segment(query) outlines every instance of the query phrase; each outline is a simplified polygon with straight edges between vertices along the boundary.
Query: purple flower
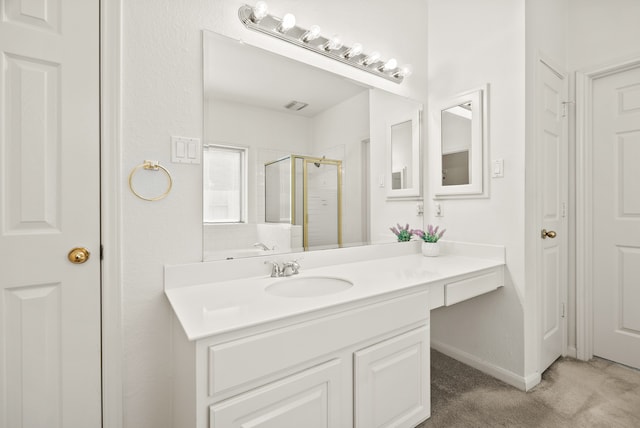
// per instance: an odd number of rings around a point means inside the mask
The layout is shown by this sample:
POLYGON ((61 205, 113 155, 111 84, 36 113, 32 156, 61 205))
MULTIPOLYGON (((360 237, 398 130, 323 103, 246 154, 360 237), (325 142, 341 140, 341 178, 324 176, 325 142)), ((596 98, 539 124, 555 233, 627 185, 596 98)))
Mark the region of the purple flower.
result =
POLYGON ((433 225, 427 225, 426 231, 414 231, 415 234, 421 237, 424 242, 429 242, 434 243, 438 241, 442 237, 446 230, 446 229, 439 231, 439 226, 434 227, 433 225))
POLYGON ((399 223, 394 227, 389 227, 390 231, 396 235, 397 239, 402 242, 410 241, 414 231, 410 229, 409 224, 407 224, 403 227, 399 223))

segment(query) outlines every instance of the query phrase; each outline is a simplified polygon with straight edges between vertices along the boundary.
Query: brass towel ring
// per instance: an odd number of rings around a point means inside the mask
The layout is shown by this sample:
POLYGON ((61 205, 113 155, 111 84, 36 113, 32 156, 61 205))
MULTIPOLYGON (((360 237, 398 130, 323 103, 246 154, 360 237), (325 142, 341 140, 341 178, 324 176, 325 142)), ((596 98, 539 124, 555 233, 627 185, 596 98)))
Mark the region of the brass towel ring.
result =
POLYGON ((130 189, 134 195, 141 199, 148 201, 157 201, 162 199, 166 197, 170 192, 172 188, 173 181, 171 175, 167 169, 154 160, 145 160, 143 163, 133 168, 129 175, 129 179, 128 180, 130 189), (168 186, 164 193, 158 196, 152 197, 147 197, 143 196, 137 192, 134 188, 132 183, 133 177, 140 169, 156 171, 161 170, 165 173, 168 179, 168 186))

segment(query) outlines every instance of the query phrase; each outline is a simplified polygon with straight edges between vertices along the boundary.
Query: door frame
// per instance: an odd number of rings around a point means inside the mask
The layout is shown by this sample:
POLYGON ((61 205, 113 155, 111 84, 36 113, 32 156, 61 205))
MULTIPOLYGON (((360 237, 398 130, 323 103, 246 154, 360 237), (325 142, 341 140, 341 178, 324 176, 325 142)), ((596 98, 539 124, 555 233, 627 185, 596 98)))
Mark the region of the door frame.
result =
POLYGON ((121 218, 121 193, 122 175, 121 148, 122 122, 121 117, 122 31, 121 26, 122 0, 100 0, 100 132, 101 242, 102 250, 101 281, 102 381, 102 427, 123 427, 123 364, 122 321, 121 218))
POLYGON ((592 214, 593 210, 592 189, 593 155, 592 151, 593 137, 592 133, 593 119, 592 115, 593 107, 593 87, 595 80, 640 66, 640 56, 634 55, 633 57, 617 60, 602 66, 576 72, 576 351, 578 359, 587 361, 593 358, 593 283, 590 271, 593 259, 593 240, 590 232, 593 226, 592 214))
MULTIPOLYGON (((535 169, 535 196, 535 255, 536 265, 535 269, 536 283, 536 319, 537 361, 536 365, 539 375, 543 373, 542 366, 543 336, 544 332, 542 312, 544 308, 542 294, 544 276, 543 263, 541 257, 543 244, 539 232, 542 228, 543 222, 543 203, 541 194, 543 169, 542 164, 543 160, 537 144, 534 149, 535 169)), ((535 105, 538 106, 543 102, 538 91, 542 84, 540 68, 546 66, 563 80, 562 87, 562 95, 566 101, 569 95, 569 76, 567 71, 555 61, 541 52, 538 52, 536 64, 535 91, 535 105)), ((560 294, 565 306, 565 315, 568 298, 568 271, 569 239, 566 237, 563 260, 564 265, 563 270, 565 274, 560 294)), ((561 356, 567 355, 568 347, 568 327, 567 316, 561 316, 562 345, 561 356)), ((539 127, 541 123, 537 107, 535 111, 535 142, 539 141, 541 135, 539 127)), ((566 118, 563 127, 563 138, 565 143, 569 145, 568 124, 568 118, 566 118)), ((565 217, 565 233, 569 232, 569 219, 565 217)), ((568 174, 564 185, 569 192, 568 174)), ((569 157, 567 156, 565 168, 568 167, 569 157)), ((564 203, 569 205, 568 200, 564 203)))

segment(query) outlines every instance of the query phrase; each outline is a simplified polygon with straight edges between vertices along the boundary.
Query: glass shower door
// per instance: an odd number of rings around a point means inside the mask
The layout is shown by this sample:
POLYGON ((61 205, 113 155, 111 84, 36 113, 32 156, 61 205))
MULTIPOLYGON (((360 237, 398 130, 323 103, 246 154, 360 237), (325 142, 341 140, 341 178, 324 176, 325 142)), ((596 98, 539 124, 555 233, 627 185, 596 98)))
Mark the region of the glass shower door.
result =
POLYGON ((305 250, 312 249, 319 249, 338 248, 342 246, 341 201, 342 193, 341 172, 341 161, 324 159, 304 158, 304 244, 305 250))

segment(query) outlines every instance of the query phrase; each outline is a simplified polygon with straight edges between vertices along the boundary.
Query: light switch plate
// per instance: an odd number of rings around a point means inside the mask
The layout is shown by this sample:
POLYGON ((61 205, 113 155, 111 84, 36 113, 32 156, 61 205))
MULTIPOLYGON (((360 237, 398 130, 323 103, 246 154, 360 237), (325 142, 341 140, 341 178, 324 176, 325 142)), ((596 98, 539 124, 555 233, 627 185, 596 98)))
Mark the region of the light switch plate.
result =
POLYGON ((435 203, 434 208, 436 218, 437 217, 443 217, 444 215, 443 210, 443 206, 441 202, 437 202, 439 203, 435 203))
POLYGON ((171 161, 175 163, 200 164, 201 162, 201 152, 202 148, 200 139, 198 138, 171 136, 171 161))
POLYGON ((492 170, 492 177, 495 178, 503 178, 504 176, 504 163, 503 159, 497 159, 492 161, 492 166, 491 164, 492 170))

